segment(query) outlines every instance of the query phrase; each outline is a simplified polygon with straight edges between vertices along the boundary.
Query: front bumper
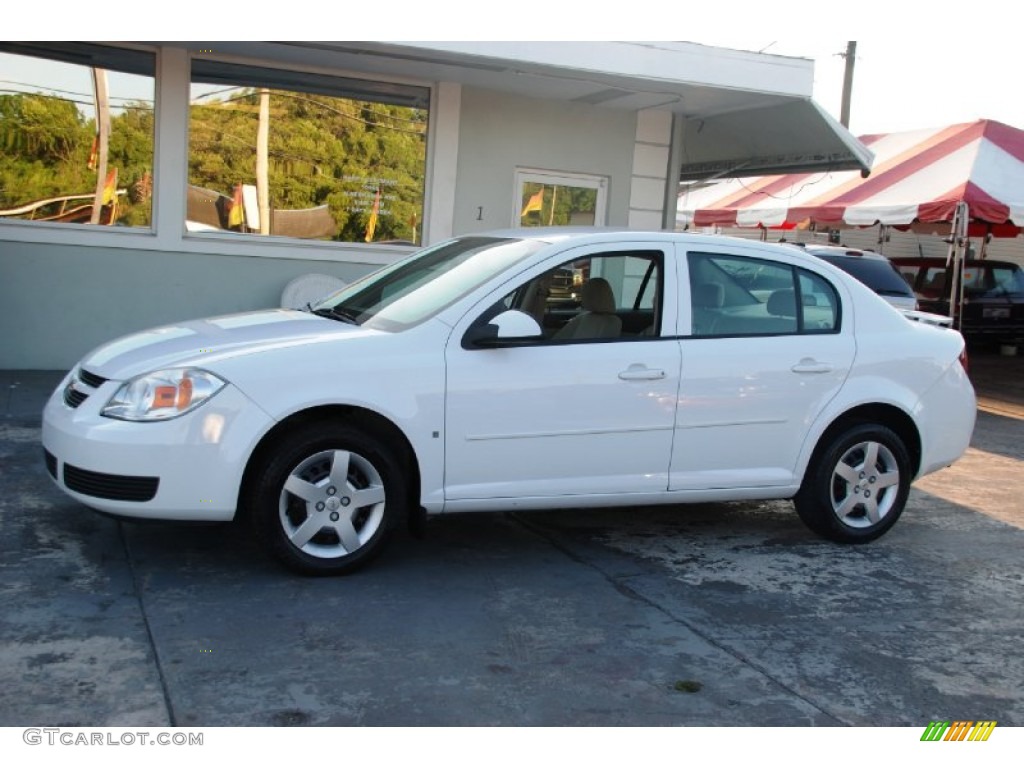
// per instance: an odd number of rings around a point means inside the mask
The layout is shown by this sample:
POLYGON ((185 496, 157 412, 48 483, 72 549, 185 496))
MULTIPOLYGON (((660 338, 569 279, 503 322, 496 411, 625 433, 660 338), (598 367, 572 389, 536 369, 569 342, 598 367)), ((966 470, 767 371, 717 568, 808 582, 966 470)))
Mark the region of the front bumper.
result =
POLYGON ((117 381, 89 380, 70 373, 48 400, 43 412, 42 439, 47 470, 54 482, 69 496, 94 509, 122 516, 154 519, 220 521, 234 518, 242 475, 253 447, 274 421, 230 383, 210 400, 186 415, 162 422, 130 422, 102 417, 99 412, 122 383, 117 381))

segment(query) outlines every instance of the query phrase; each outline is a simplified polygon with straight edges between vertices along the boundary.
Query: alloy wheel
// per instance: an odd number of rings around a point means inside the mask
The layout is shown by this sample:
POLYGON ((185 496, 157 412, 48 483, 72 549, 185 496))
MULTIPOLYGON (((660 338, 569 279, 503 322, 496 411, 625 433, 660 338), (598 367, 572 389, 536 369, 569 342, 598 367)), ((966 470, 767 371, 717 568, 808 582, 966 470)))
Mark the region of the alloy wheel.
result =
POLYGON ((286 538, 297 549, 315 558, 333 559, 352 554, 367 544, 380 527, 384 519, 386 495, 381 475, 371 462, 360 454, 344 450, 323 450, 301 461, 288 475, 279 496, 279 520, 286 538))

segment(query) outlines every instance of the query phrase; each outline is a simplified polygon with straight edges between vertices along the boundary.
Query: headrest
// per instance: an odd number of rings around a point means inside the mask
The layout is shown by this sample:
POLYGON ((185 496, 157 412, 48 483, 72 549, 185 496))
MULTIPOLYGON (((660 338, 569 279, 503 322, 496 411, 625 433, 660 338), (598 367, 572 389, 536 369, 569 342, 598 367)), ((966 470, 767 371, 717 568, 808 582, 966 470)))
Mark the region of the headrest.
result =
POLYGON ((585 283, 582 290, 582 306, 584 310, 597 313, 614 313, 616 309, 614 295, 610 285, 605 279, 596 276, 585 283))
POLYGON ((770 296, 767 303, 767 309, 770 315, 788 317, 796 317, 796 312, 795 291, 786 289, 774 291, 770 296))
POLYGON ((721 284, 715 283, 699 283, 694 286, 693 293, 693 306, 701 308, 721 308, 724 304, 724 288, 721 284))

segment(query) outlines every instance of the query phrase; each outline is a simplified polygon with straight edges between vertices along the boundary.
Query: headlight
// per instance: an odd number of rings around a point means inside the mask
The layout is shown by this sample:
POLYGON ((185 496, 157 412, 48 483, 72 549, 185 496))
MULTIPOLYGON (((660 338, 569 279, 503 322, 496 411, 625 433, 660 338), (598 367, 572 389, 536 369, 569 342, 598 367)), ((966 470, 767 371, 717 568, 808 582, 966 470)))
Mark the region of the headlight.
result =
POLYGON ((172 419, 193 410, 218 392, 227 383, 207 371, 193 368, 163 370, 136 377, 124 383, 101 411, 102 416, 132 421, 151 421, 172 419))

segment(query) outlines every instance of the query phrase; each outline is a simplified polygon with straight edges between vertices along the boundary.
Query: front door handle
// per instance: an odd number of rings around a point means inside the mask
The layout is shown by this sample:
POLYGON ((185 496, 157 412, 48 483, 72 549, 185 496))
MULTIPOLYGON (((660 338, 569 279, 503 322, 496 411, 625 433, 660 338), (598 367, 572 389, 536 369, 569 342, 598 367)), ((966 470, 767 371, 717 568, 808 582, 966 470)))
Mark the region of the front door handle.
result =
POLYGON ((832 367, 829 363, 820 362, 812 358, 804 358, 790 368, 794 373, 827 373, 832 371, 832 367))
POLYGON ((651 380, 663 379, 666 375, 664 370, 656 369, 652 369, 642 364, 632 364, 626 371, 621 371, 618 375, 619 378, 626 381, 651 380))

